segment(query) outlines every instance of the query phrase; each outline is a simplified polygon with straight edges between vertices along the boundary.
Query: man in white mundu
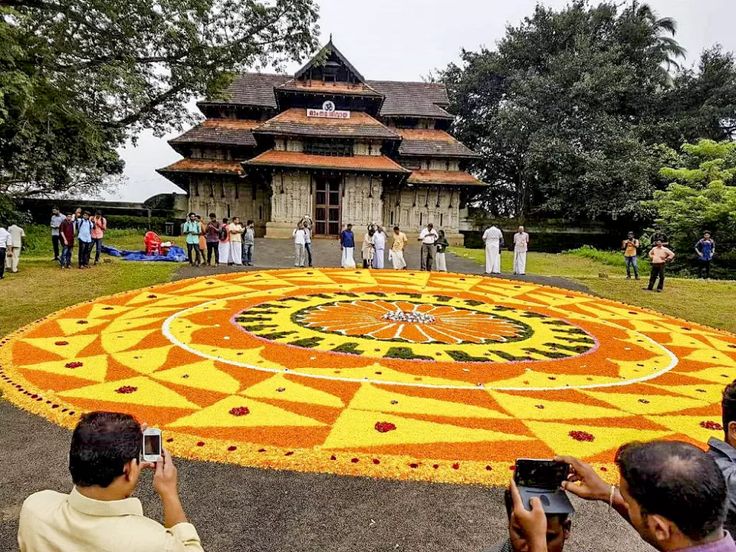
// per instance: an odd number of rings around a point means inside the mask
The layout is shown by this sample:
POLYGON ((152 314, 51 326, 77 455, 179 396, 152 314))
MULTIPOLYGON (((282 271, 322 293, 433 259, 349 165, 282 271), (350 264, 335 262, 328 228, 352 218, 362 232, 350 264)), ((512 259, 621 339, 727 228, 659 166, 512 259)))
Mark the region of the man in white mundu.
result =
POLYGON ((526 259, 529 241, 529 235, 524 230, 524 226, 519 226, 518 231, 514 236, 513 240, 514 246, 514 256, 513 273, 519 275, 524 275, 526 268, 526 259))
POLYGON ((240 222, 239 217, 234 217, 228 227, 230 242, 230 260, 235 265, 242 266, 242 236, 244 229, 240 222))
POLYGON ((493 225, 484 232, 482 238, 485 243, 485 259, 486 263, 485 272, 487 274, 501 274, 501 265, 500 246, 503 236, 502 231, 493 225))

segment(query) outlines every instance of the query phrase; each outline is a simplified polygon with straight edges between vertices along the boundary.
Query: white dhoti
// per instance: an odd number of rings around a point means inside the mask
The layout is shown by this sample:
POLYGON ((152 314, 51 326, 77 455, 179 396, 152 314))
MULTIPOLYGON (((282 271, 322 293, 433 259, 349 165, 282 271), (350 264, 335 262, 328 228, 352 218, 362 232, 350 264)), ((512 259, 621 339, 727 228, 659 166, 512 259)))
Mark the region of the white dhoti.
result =
POLYGON ((488 274, 498 274, 501 272, 500 255, 500 247, 499 240, 487 240, 485 248, 485 259, 486 263, 485 272, 488 274))
POLYGON ((12 247, 8 248, 6 258, 6 269, 7 269, 14 273, 18 271, 19 261, 21 253, 21 247, 12 247), (12 256, 10 255, 12 252, 12 256))
POLYGON ((230 241, 230 261, 236 265, 242 265, 242 242, 234 242, 230 241))
POLYGON ((355 268, 356 264, 354 258, 354 247, 343 247, 342 250, 341 266, 344 268, 355 268))
POLYGON ((403 250, 401 251, 389 250, 389 257, 395 270, 400 270, 405 269, 407 265, 404 258, 403 250))
POLYGON ((219 264, 227 264, 232 262, 230 251, 230 242, 218 242, 218 258, 219 264))
POLYGON ((446 258, 446 254, 444 253, 436 253, 435 257, 436 271, 447 272, 446 258))
POLYGON ((373 268, 378 269, 383 269, 385 265, 384 263, 385 257, 385 249, 376 249, 373 260, 373 268))
POLYGON ((524 275, 526 270, 526 261, 527 251, 514 251, 513 274, 524 275))

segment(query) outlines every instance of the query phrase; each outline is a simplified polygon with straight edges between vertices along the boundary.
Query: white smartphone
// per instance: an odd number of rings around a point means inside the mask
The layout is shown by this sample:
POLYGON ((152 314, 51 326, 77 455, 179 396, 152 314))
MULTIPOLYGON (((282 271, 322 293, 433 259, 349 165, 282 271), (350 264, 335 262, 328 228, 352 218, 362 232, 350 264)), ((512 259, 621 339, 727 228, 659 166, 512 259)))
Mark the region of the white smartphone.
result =
POLYGON ((162 454, 162 433, 160 429, 156 428, 148 428, 143 432, 142 455, 143 462, 157 462, 161 460, 162 454))

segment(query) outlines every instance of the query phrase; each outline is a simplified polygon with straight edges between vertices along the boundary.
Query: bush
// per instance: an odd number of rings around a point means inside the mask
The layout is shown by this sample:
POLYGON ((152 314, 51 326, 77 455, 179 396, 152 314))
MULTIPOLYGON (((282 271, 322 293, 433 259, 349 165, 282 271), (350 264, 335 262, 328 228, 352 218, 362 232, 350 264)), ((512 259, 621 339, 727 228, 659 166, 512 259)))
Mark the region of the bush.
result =
MULTIPOLYGON (((585 245, 578 248, 566 251, 563 253, 589 259, 607 265, 623 269, 625 268, 623 252, 612 251, 608 250, 600 250, 588 245, 585 245)), ((642 255, 644 248, 640 248, 639 261, 638 265, 640 274, 648 274, 650 270, 648 261, 642 255)))
POLYGON ((171 220, 164 217, 152 217, 150 218, 142 216, 110 215, 106 217, 109 229, 133 229, 152 230, 158 233, 163 233, 165 230, 165 223, 171 220))

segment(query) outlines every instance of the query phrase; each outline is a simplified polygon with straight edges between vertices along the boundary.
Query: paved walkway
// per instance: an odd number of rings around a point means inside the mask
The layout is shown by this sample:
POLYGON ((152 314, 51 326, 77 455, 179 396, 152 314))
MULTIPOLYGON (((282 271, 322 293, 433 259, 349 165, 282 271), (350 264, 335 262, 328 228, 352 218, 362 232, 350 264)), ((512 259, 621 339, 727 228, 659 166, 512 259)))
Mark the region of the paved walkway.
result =
MULTIPOLYGON (((294 266, 294 244, 289 240, 256 239, 253 267, 220 266, 214 267, 192 267, 184 264, 177 272, 175 279, 191 278, 204 275, 270 268, 289 268, 294 266)), ((313 242, 313 264, 318 267, 340 267, 341 253, 337 240, 318 239, 313 242)), ((503 273, 502 278, 530 281, 537 283, 581 291, 589 291, 581 284, 564 278, 534 275, 516 276, 503 273)), ((447 258, 448 271, 472 274, 482 274, 484 267, 471 260, 455 256, 450 248, 447 258)), ((420 248, 418 244, 410 244, 404 254, 409 269, 418 269, 420 265, 420 248)), ((355 255, 356 265, 361 265, 360 250, 356 248, 355 255)), ((392 270, 390 263, 386 260, 386 270, 392 270)))
MULTIPOLYGON (((208 552, 272 551, 277 552, 386 552, 391 551, 442 552, 482 552, 507 535, 507 522, 500 488, 407 482, 243 468, 231 465, 178 460, 181 493, 187 514, 198 529, 208 552)), ((16 550, 17 516, 25 496, 35 491, 47 488, 67 492, 71 487, 67 466, 70 432, 0 401, 0 550, 16 550)), ((641 552, 652 550, 615 514, 608 513, 606 505, 581 503, 574 518, 572 538, 566 551, 641 552)), ((259 240, 256 247, 256 268, 292 266, 291 242, 259 240)), ((150 474, 145 474, 137 494, 142 500, 146 514, 161 520, 160 505, 150 486, 150 474)), ((317 266, 338 266, 339 249, 334 241, 316 241, 315 254, 317 266)), ((194 268, 187 266, 178 271, 178 278, 233 271, 234 267, 194 268)), ((447 263, 452 271, 478 273, 482 269, 473 262, 452 256, 447 263)), ((523 279, 564 287, 575 287, 565 279, 528 276, 523 279)), ((413 246, 406 255, 410 266, 418 267, 418 247, 413 246)))

